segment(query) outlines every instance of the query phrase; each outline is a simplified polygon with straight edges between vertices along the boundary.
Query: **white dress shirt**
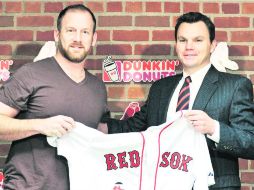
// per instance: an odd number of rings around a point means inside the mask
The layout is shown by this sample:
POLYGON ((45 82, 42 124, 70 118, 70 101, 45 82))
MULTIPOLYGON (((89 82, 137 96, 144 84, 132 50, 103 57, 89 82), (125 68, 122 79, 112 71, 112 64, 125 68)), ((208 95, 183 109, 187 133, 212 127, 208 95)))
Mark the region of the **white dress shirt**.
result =
MULTIPOLYGON (((189 110, 191 110, 193 106, 195 99, 202 83, 204 78, 211 66, 211 64, 209 64, 207 65, 198 71, 190 75, 192 81, 190 84, 190 95, 189 110)), ((179 82, 174 92, 170 101, 168 110, 167 115, 167 122, 170 118, 170 116, 175 114, 178 98, 179 93, 181 88, 183 84, 185 79, 188 75, 183 71, 183 76, 181 80, 179 82)), ((208 135, 206 136, 209 138, 214 141, 214 142, 219 143, 220 135, 220 128, 219 123, 220 122, 216 121, 217 124, 216 125, 214 133, 212 136, 208 135)))

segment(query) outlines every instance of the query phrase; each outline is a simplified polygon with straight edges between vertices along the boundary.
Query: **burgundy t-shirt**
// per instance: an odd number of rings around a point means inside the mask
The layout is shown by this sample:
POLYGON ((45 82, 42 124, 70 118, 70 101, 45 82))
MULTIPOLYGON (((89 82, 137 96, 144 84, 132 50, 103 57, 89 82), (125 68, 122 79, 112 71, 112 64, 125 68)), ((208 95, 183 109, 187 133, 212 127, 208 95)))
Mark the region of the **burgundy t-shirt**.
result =
MULTIPOLYGON (((105 112, 107 108, 106 101, 107 97, 106 90, 104 83, 96 77, 87 71, 85 79, 79 83, 77 83, 67 76, 53 57, 33 63, 27 64, 18 69, 0 89, 0 101, 20 111, 16 118, 21 119, 47 118, 52 116, 61 115, 65 115, 73 118, 73 119, 93 128, 96 128, 102 116, 105 112)), ((35 135, 24 139, 13 142, 4 168, 5 180, 5 185, 6 189, 31 190, 65 190, 69 189, 68 169, 65 158, 57 156, 56 149, 48 145, 46 140, 46 136, 42 135, 35 135)))

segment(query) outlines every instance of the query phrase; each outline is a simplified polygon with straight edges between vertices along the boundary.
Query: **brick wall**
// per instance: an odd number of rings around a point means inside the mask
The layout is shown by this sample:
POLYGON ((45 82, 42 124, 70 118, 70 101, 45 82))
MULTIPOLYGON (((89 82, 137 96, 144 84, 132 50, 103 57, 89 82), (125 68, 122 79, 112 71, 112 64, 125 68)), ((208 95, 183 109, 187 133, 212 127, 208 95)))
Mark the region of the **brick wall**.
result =
MULTIPOLYGON (((236 2, 227 0, 215 1, 201 1, 197 2, 188 0, 184 1, 167 1, 163 0, 159 1, 150 1, 146 0, 134 1, 90 1, 74 1, 84 3, 95 12, 98 23, 98 42, 88 58, 86 67, 95 74, 101 77, 102 60, 108 55, 112 55, 113 59, 124 60, 161 60, 168 59, 172 60, 177 58, 174 50, 174 37, 173 33, 176 18, 182 13, 190 11, 199 11, 204 13, 211 17, 217 27, 216 38, 219 41, 228 41, 230 58, 238 62, 240 70, 233 72, 247 76, 254 82, 254 1, 240 1, 236 2)), ((56 23, 56 18, 60 10, 67 5, 73 3, 73 1, 64 1, 59 0, 45 1, 28 1, 2 0, 0 3, 0 60, 14 60, 10 70, 13 72, 23 64, 33 59, 37 54, 42 44, 46 41, 53 40, 53 34, 52 30, 56 23)), ((127 104, 132 101, 144 102, 148 93, 151 83, 135 83, 131 82, 126 84, 112 83, 107 85, 109 105, 114 117, 119 118, 127 104)), ((242 190, 254 190, 254 161, 240 160, 242 186, 242 190)), ((9 148, 9 143, 4 142, 0 142, 0 167, 2 166, 9 148)), ((180 66, 177 70, 181 70, 180 66)))

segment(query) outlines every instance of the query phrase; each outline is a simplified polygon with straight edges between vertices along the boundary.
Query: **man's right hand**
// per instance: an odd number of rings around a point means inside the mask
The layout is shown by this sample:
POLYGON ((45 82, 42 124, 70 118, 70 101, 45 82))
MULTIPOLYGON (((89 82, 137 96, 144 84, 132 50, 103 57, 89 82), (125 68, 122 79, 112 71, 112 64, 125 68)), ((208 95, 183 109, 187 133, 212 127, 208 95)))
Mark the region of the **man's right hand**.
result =
POLYGON ((75 126, 75 122, 71 117, 60 115, 56 116, 55 116, 48 118, 39 120, 40 123, 36 129, 40 134, 43 134, 47 136, 55 136, 60 137, 71 131, 75 126))
POLYGON ((108 127, 106 123, 99 123, 98 126, 97 130, 98 130, 106 134, 108 134, 108 127))

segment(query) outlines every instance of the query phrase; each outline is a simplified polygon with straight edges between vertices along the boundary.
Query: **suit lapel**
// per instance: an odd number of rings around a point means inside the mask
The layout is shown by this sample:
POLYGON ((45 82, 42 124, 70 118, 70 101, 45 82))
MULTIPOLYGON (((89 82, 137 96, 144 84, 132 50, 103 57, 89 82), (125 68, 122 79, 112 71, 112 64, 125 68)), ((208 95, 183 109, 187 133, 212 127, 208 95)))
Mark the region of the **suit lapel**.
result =
POLYGON ((171 82, 165 85, 167 86, 162 87, 161 93, 159 99, 160 97, 160 102, 159 117, 159 121, 163 121, 164 122, 166 121, 167 113, 170 101, 173 94, 175 90, 175 89, 182 77, 182 74, 180 74, 173 77, 172 76, 172 80, 168 80, 171 82))
POLYGON ((193 105, 192 109, 200 110, 204 110, 207 104, 217 88, 218 74, 218 72, 212 65, 205 77, 203 81, 196 97, 193 105))

